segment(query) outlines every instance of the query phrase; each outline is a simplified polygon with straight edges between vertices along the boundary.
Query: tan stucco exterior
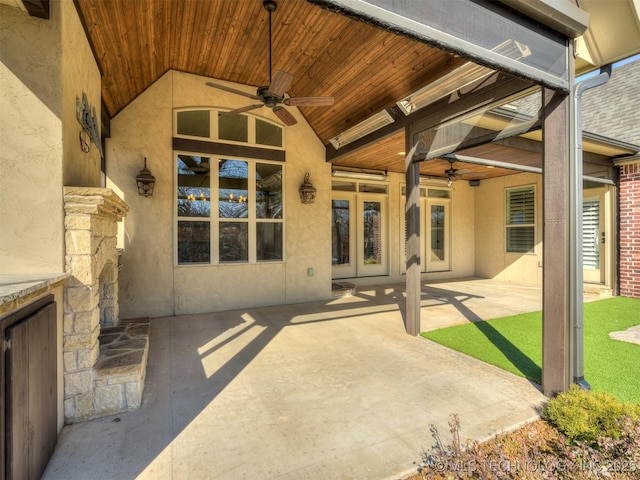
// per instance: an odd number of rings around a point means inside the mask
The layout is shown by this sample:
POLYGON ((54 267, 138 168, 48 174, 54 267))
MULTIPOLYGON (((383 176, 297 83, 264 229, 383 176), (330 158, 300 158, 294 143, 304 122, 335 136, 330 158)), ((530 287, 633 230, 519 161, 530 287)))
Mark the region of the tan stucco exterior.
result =
POLYGON ((60 5, 54 2, 51 21, 39 20, 18 9, 0 5, 0 92, 0 182, 0 207, 2 228, 0 228, 0 271, 5 274, 15 274, 60 272, 64 270, 63 246, 62 185, 62 86, 60 80, 61 63, 60 20, 60 5))
MULTIPOLYGON (((114 189, 132 208, 124 222, 120 236, 120 246, 125 250, 122 256, 123 269, 120 273, 120 309, 122 318, 198 313, 239 308, 327 299, 331 297, 331 167, 325 161, 325 149, 296 109, 290 109, 299 121, 297 125, 285 128, 285 261, 259 264, 192 266, 177 266, 174 259, 175 202, 174 155, 172 145, 174 110, 185 108, 236 108, 244 105, 242 97, 207 87, 207 78, 169 71, 111 121, 112 136, 107 142, 107 186, 114 189), (146 198, 138 195, 134 179, 142 166, 144 157, 156 181, 154 195, 146 198), (309 172, 311 180, 317 191, 316 203, 309 205, 301 204, 298 192, 305 172, 309 172)), ((451 205, 451 270, 422 274, 425 280, 470 277, 476 275, 475 228, 475 205, 476 188, 461 180, 453 185, 451 205)), ((401 234, 404 230, 404 197, 400 194, 405 178, 400 174, 390 174, 387 181, 387 243, 388 275, 349 279, 356 284, 372 284, 404 282, 404 246, 401 234)), ((268 109, 259 109, 257 113, 271 120, 277 120, 268 109)), ((235 84, 234 87, 251 91, 251 87, 235 84)))
POLYGON ((518 174, 482 181, 476 192, 475 215, 475 229, 476 275, 485 278, 490 278, 507 282, 536 285, 540 286, 542 282, 542 176, 534 174, 518 174), (506 189, 531 185, 535 185, 536 211, 536 245, 533 253, 525 254, 506 252, 505 239, 505 223, 506 189))
MULTIPOLYGON (((114 118, 111 124, 112 137, 107 142, 107 186, 113 189, 132 207, 121 232, 121 245, 125 250, 122 256, 123 269, 120 273, 120 309, 122 318, 208 312, 252 306, 291 303, 328 298, 330 294, 330 168, 324 159, 324 147, 298 111, 290 109, 299 121, 295 126, 285 128, 286 155, 285 170, 285 262, 257 264, 197 266, 176 266, 174 260, 174 205, 175 201, 174 162, 172 143, 174 110, 187 107, 236 108, 244 105, 242 97, 213 89, 204 84, 210 79, 179 72, 168 72, 114 118), (139 197, 134 179, 142 167, 144 156, 157 183, 152 197, 139 197), (306 172, 310 172, 311 181, 318 191, 315 204, 305 205, 300 202, 298 190, 306 172), (313 276, 308 275, 308 268, 313 268, 313 276)), ((278 119, 267 109, 259 109, 257 114, 273 121, 278 119)))
POLYGON ((79 134, 81 127, 76 118, 76 98, 82 100, 83 92, 87 96, 89 107, 95 108, 96 120, 99 127, 101 123, 101 88, 100 73, 72 0, 64 0, 61 4, 63 8, 62 21, 62 63, 61 76, 63 100, 62 104, 63 174, 63 186, 77 186, 100 187, 100 156, 98 147, 90 142, 90 151, 86 154, 80 149, 79 134))
POLYGON ((100 177, 99 156, 94 145, 90 154, 81 153, 78 136, 81 127, 75 119, 76 98, 86 91, 90 104, 96 107, 96 116, 100 117, 100 75, 72 0, 51 1, 51 15, 49 21, 35 18, 16 8, 0 5, 0 112, 0 177, 2 185, 0 192, 0 223, 0 273, 8 274, 64 272, 64 242, 62 192, 63 185, 98 186, 100 177))
MULTIPOLYGON (((293 109, 300 123, 286 128, 285 201, 285 261, 261 264, 195 266, 176 266, 174 258, 175 202, 174 155, 172 144, 174 111, 178 109, 207 107, 236 108, 244 105, 241 97, 205 86, 207 78, 178 72, 168 72, 112 120, 112 137, 107 141, 108 183, 132 208, 120 235, 120 242, 125 251, 122 257, 124 268, 120 275, 120 299, 123 318, 145 315, 156 316, 214 311, 330 298, 331 272, 331 184, 330 167, 324 160, 324 148, 299 113, 293 109), (144 156, 157 180, 154 196, 147 198, 138 196, 134 178, 143 164, 144 156), (318 192, 314 205, 304 205, 299 201, 298 190, 305 172, 309 172, 318 192)), ((542 282, 542 176, 538 174, 516 173, 505 177, 482 180, 479 186, 471 186, 464 180, 455 181, 451 189, 450 217, 451 227, 450 247, 452 268, 444 271, 422 273, 423 282, 475 276, 540 287, 542 282), (505 246, 505 189, 530 185, 536 186, 536 244, 533 254, 507 253, 505 246)), ((405 175, 391 173, 387 179, 387 274, 347 279, 357 285, 404 282, 404 198, 401 194, 405 175)), ((585 163, 585 173, 609 176, 610 172, 602 165, 585 163)), ((276 120, 268 109, 260 109, 257 114, 276 120)), ((251 91, 251 87, 234 84, 235 88, 251 91)))
MULTIPOLYGON (((63 188, 64 184, 97 185, 100 178, 100 158, 94 145, 89 155, 81 152, 78 139, 80 125, 75 119, 76 98, 85 93, 100 118, 100 75, 72 0, 60 0, 50 2, 50 19, 44 20, 32 17, 18 8, 0 5, 0 184, 0 274, 20 284, 20 279, 50 274, 59 275, 65 271, 65 246, 63 188)), ((4 305, 0 316, 22 307, 51 292, 58 306, 56 328, 58 384, 57 427, 62 428, 64 419, 63 402, 64 387, 63 370, 63 285, 59 283, 4 305)))

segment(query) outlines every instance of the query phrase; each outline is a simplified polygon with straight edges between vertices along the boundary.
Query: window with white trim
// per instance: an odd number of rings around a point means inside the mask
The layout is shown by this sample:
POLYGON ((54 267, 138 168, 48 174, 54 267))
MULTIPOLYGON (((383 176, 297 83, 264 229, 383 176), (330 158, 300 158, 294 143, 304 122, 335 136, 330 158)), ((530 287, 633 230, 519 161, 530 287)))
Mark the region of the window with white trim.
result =
POLYGON ((215 109, 175 111, 174 148, 199 148, 195 151, 174 151, 176 182, 176 223, 175 252, 177 265, 248 263, 284 260, 284 214, 283 181, 284 172, 283 129, 279 125, 253 116, 243 115, 229 115, 215 109), (176 138, 195 139, 199 137, 201 142, 188 140, 177 147, 176 138), (247 146, 227 148, 224 143, 247 146))
POLYGON ((284 145, 284 130, 280 125, 258 117, 242 114, 231 114, 215 109, 197 109, 195 110, 179 110, 175 111, 174 132, 174 137, 214 141, 231 144, 246 144, 269 148, 282 149, 284 145))
POLYGON ((176 156, 177 174, 177 264, 198 264, 251 263, 283 260, 283 164, 232 158, 213 158, 179 152, 176 156))
POLYGON ((535 186, 527 186, 525 187, 512 188, 506 190, 506 251, 516 253, 533 253, 535 245, 535 186))

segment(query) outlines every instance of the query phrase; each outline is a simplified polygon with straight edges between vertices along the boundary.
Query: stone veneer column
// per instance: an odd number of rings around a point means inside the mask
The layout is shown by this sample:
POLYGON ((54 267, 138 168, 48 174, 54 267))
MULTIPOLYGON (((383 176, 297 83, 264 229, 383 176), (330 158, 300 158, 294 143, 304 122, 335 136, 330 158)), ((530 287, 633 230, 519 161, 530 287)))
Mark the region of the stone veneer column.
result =
POLYGON ((635 162, 620 166, 620 210, 619 214, 620 228, 619 250, 620 276, 620 295, 623 296, 640 298, 640 160, 635 162))
POLYGON ((116 246, 117 224, 129 210, 129 206, 110 189, 85 187, 64 187, 66 263, 66 270, 72 274, 65 287, 64 302, 64 337, 63 348, 64 370, 64 400, 65 422, 71 422, 88 419, 94 414, 94 368, 99 352, 98 338, 102 320, 103 326, 114 326, 118 319, 117 280, 118 254, 116 246), (104 310, 101 315, 101 305, 104 310))

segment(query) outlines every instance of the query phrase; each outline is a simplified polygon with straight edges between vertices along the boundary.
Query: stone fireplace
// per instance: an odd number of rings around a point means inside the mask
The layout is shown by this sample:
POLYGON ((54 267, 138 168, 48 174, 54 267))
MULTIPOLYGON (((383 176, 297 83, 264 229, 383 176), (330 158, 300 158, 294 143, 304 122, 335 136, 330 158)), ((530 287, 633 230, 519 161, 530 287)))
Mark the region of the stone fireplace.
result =
POLYGON ((148 321, 141 320, 119 323, 118 296, 118 277, 119 253, 117 247, 117 224, 127 213, 130 207, 110 189, 83 187, 64 187, 66 269, 71 275, 64 289, 64 337, 63 348, 64 370, 64 400, 65 422, 70 423, 139 407, 143 390, 148 344, 148 321))

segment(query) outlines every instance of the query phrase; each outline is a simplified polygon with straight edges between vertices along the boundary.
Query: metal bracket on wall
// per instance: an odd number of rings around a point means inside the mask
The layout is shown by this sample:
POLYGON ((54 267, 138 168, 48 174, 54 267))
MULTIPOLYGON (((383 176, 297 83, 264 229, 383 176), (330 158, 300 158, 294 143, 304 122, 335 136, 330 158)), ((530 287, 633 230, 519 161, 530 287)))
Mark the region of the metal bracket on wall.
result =
POLYGON ((82 135, 86 134, 94 145, 98 148, 101 158, 105 158, 104 157, 97 119, 95 107, 90 107, 86 93, 84 91, 81 99, 76 97, 76 118, 82 127, 82 131, 80 133, 80 139, 83 151, 88 152, 88 144, 82 140, 82 135))

